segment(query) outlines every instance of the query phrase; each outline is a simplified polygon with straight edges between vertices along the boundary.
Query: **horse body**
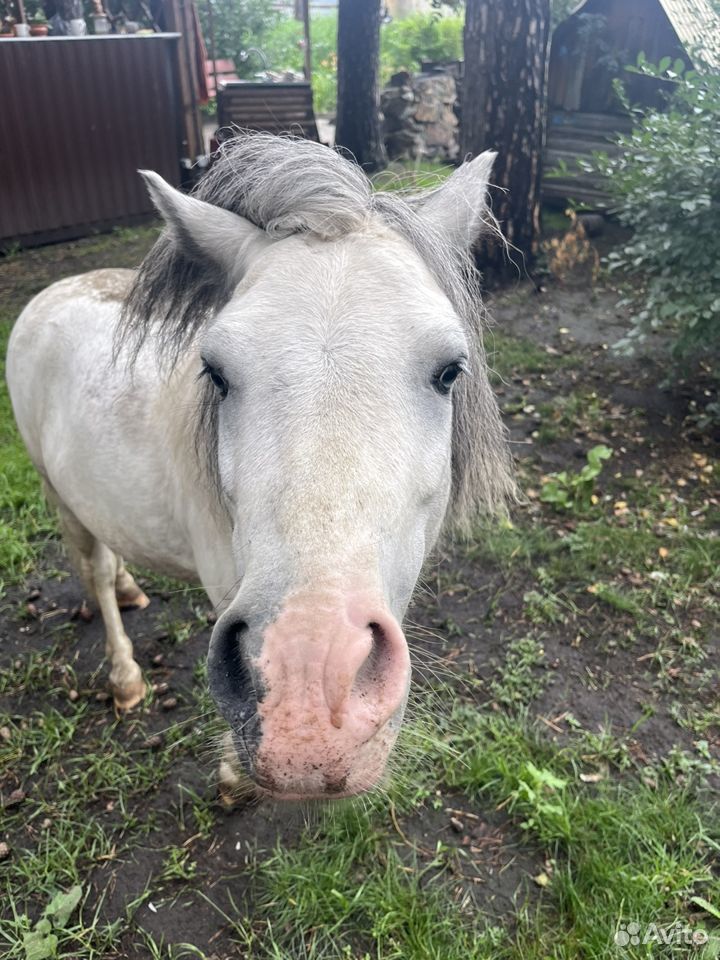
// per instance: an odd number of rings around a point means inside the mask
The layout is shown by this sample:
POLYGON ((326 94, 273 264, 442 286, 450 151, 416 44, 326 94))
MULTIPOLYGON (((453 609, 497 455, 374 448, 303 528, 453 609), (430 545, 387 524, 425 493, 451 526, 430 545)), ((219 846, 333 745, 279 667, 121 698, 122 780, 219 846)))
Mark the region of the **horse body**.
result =
POLYGON ((167 573, 200 580, 220 613, 207 656, 211 693, 231 729, 223 777, 232 781, 238 761, 261 787, 283 797, 338 796, 361 792, 379 781, 401 721, 410 681, 409 655, 400 624, 422 565, 452 505, 458 512, 483 501, 491 507, 511 489, 497 409, 489 389, 463 274, 467 248, 480 226, 490 160, 483 156, 414 207, 400 199, 374 198, 359 170, 318 145, 256 136, 225 149, 195 198, 184 196, 148 174, 149 190, 168 227, 138 274, 103 270, 55 284, 28 304, 13 332, 8 355, 8 379, 18 425, 60 515, 66 543, 104 615, 115 703, 128 710, 144 696, 145 687, 117 606, 148 602, 125 568, 122 557, 167 573))
MULTIPOLYGON (((134 275, 130 270, 103 270, 57 282, 31 301, 13 329, 9 350, 8 379, 17 419, 30 456, 55 497, 88 531, 128 561, 174 577, 197 580, 203 568, 199 533, 214 516, 211 492, 197 484, 185 440, 189 427, 195 371, 178 369, 169 384, 162 381, 152 350, 142 350, 131 377, 113 361, 113 337, 124 295, 134 275)), ((204 585, 214 603, 219 603, 234 581, 227 571, 224 585, 208 577, 204 585)), ((227 525, 215 524, 214 550, 231 557, 227 525)))

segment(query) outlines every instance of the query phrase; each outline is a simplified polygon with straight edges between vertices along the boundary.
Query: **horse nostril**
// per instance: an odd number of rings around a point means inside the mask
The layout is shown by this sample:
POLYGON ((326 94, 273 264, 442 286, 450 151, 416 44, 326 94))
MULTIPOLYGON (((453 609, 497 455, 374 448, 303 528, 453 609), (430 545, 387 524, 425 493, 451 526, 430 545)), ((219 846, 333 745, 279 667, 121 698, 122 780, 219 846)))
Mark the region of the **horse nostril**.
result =
POLYGON ((226 628, 221 636, 218 651, 220 663, 225 672, 228 684, 232 691, 244 699, 246 691, 251 685, 251 680, 243 649, 243 635, 247 630, 247 625, 244 621, 240 620, 226 628))
POLYGON ((384 677, 392 655, 388 635, 382 625, 376 622, 370 622, 367 626, 371 633, 372 643, 370 651, 355 678, 354 686, 357 691, 376 689, 384 682, 384 677))
POLYGON ((245 722, 257 711, 257 693, 248 660, 246 645, 248 626, 244 620, 224 620, 220 618, 212 635, 208 660, 208 672, 211 692, 222 714, 232 725, 245 722))

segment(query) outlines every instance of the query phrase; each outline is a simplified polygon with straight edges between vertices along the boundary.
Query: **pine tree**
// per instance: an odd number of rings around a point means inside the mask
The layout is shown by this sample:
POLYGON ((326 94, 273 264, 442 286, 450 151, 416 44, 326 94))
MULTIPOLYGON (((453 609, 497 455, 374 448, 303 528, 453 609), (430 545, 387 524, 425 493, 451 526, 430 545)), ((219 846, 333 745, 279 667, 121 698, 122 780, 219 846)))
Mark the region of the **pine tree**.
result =
POLYGON ((338 23, 338 89, 336 145, 350 151, 361 166, 369 172, 381 169, 386 163, 379 108, 379 37, 381 14, 381 0, 339 0, 338 23))

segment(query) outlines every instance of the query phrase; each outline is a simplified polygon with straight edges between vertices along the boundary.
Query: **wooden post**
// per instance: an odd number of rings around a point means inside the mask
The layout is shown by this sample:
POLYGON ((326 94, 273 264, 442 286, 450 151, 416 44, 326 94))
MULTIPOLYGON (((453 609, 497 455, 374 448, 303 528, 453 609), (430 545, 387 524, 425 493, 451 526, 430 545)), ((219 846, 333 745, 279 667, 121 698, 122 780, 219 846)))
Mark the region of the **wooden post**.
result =
POLYGON ((307 82, 311 82, 312 74, 312 64, 311 41, 310 25, 309 4, 309 0, 300 0, 304 35, 304 77, 307 82))
POLYGON ((214 18, 212 6, 212 0, 207 0, 206 6, 208 17, 209 34, 210 56, 212 67, 212 74, 216 100, 218 92, 218 81, 216 57, 216 48, 214 28, 214 18))
POLYGON ((205 146, 203 141, 202 128, 197 100, 199 84, 197 59, 192 44, 194 36, 194 22, 189 0, 166 0, 165 9, 165 24, 168 31, 182 34, 178 49, 178 69, 183 119, 183 137, 188 159, 193 163, 198 156, 206 154, 205 146))
POLYGON ((379 53, 381 10, 381 0, 340 0, 338 18, 338 88, 336 145, 349 151, 366 170, 374 172, 383 168, 387 163, 380 118, 379 89, 379 53))

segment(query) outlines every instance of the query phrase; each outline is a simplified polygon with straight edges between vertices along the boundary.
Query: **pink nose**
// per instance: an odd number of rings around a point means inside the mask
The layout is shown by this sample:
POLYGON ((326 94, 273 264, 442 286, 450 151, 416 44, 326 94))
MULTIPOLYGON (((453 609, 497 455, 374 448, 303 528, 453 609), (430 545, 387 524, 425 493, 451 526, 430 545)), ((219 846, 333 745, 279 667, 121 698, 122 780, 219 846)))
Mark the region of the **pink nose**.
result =
POLYGON ((276 620, 265 630, 261 656, 254 662, 267 692, 258 709, 263 732, 256 763, 258 775, 279 793, 306 795, 353 793, 373 785, 380 777, 397 732, 409 685, 410 667, 408 648, 400 626, 378 597, 363 593, 329 592, 298 594, 288 600, 276 620))

